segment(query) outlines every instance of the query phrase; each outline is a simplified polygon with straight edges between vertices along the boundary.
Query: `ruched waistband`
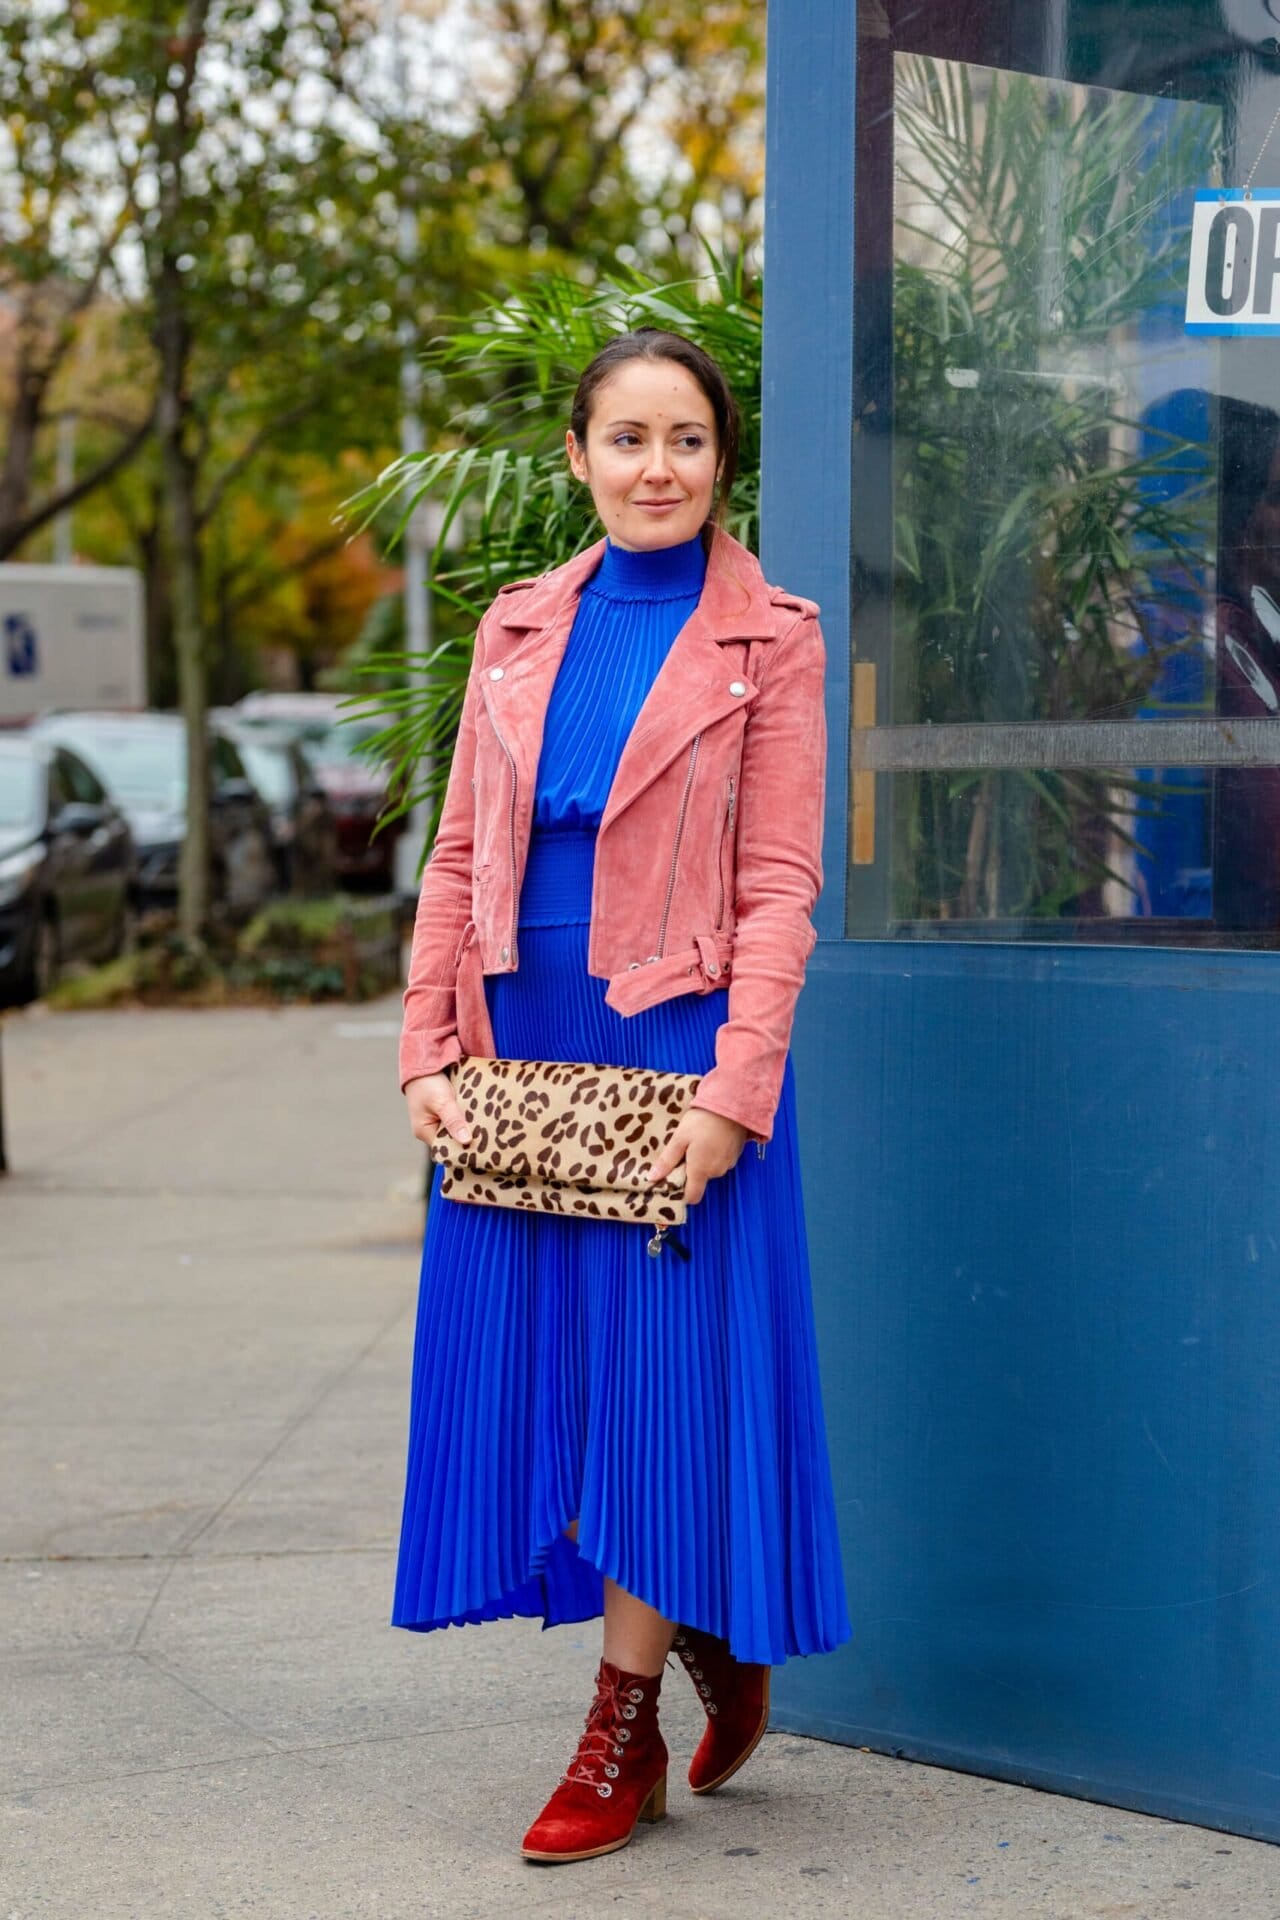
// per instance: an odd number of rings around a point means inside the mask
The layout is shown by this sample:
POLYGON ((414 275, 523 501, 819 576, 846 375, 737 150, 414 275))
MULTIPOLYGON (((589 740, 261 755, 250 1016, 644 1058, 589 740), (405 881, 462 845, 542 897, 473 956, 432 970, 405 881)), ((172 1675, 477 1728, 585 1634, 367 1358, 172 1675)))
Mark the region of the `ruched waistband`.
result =
POLYGON ((530 835, 527 863, 522 883, 517 918, 519 926, 582 924, 590 922, 596 831, 592 829, 534 829, 530 835))

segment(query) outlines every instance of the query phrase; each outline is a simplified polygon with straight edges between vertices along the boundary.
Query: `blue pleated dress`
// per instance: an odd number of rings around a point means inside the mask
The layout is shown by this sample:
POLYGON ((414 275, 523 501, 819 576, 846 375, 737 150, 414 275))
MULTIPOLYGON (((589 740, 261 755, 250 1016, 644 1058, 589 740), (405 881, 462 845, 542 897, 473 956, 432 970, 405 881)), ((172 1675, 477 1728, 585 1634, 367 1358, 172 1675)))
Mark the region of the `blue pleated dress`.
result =
MULTIPOLYGON (((457 1203, 440 1195, 443 1168, 434 1169, 425 1233, 410 1393, 408 1463, 391 1624, 418 1631, 527 1614, 552 1625, 600 1615, 606 1575, 672 1619, 724 1638, 739 1659, 769 1663, 830 1649, 850 1637, 816 1360, 791 1060, 764 1158, 749 1143, 733 1170, 710 1182, 680 1232, 691 1256, 649 1256, 643 1228, 457 1203)), ((584 591, 547 710, 528 860, 518 910, 520 968, 484 980, 497 1054, 707 1072, 728 996, 687 993, 626 1018, 605 1004, 606 981, 586 972, 595 838, 622 747, 673 639, 698 602, 705 563, 700 539, 647 554, 608 546, 584 591)))

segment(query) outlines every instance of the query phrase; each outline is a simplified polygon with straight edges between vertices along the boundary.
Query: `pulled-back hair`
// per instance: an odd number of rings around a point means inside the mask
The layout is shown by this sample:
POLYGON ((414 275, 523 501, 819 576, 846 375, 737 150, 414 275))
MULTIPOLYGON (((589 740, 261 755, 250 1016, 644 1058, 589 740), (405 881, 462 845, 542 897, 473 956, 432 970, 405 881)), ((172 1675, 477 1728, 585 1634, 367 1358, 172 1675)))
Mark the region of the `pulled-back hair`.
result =
POLYGON ((681 334, 654 327, 641 327, 613 337, 595 355, 580 376, 572 404, 570 424, 578 444, 586 446, 588 421, 597 392, 622 365, 633 360, 671 361, 683 367, 696 381, 712 409, 722 470, 718 493, 710 518, 720 524, 736 474, 740 439, 740 414, 726 378, 717 362, 701 347, 681 334))

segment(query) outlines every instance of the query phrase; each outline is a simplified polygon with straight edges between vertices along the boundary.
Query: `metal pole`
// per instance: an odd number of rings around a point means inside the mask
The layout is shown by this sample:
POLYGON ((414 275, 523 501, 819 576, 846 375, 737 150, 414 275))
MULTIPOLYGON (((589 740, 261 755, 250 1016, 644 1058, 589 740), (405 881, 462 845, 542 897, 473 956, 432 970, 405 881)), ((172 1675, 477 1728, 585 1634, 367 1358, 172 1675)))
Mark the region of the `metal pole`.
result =
MULTIPOLYGON (((405 528, 405 646, 411 661, 408 671, 411 681, 417 681, 425 695, 431 680, 424 663, 431 644, 432 628, 428 570, 429 544, 425 504, 418 505, 405 528)), ((402 344, 401 383, 403 402, 401 425, 401 453, 422 452, 424 441, 420 411, 421 371, 415 351, 412 323, 407 317, 400 323, 402 344)), ((413 807, 396 847, 396 885, 402 896, 417 896, 417 864, 427 832, 429 809, 421 801, 413 807)), ((401 224, 401 258, 413 258, 405 252, 406 228, 412 228, 416 243, 416 220, 410 209, 403 210, 401 224)), ((429 757, 421 770, 425 776, 430 772, 429 757)))
MULTIPOLYGON (((412 200, 413 182, 402 182, 398 228, 398 249, 402 268, 398 335, 401 351, 401 451, 405 456, 423 451, 424 437, 420 410, 422 382, 412 310, 413 267, 418 251, 418 214, 412 200)), ((425 510, 421 506, 412 514, 405 530, 405 650, 415 663, 409 670, 411 681, 417 679, 425 692, 431 678, 422 665, 431 643, 431 613, 427 563, 429 551, 425 510)), ((414 807, 396 844, 395 876, 397 891, 404 897, 417 896, 417 865, 426 834, 429 812, 421 802, 414 807)), ((384 0, 383 19, 388 41, 392 94, 398 113, 408 115, 408 90, 400 22, 399 0, 384 0)))

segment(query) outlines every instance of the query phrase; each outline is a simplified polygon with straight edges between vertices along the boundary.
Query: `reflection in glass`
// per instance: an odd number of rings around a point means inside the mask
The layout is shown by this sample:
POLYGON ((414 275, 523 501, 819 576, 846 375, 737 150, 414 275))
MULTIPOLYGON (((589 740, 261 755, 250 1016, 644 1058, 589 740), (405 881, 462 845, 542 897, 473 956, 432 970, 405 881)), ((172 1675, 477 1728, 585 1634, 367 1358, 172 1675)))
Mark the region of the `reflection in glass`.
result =
POLYGON ((1151 693, 1172 638, 1148 613, 1174 585, 1200 577, 1212 539, 1212 475, 1203 438, 1189 439, 1180 420, 1142 417, 1153 314, 1181 309, 1190 204, 1175 218, 1173 204, 1213 176, 1218 113, 1193 103, 1161 102, 916 56, 897 57, 894 288, 895 443, 898 454, 894 631, 895 718, 941 721, 1096 717, 1138 713, 1151 693))
POLYGON ((1181 813, 1191 812, 1197 837, 1204 836, 1205 783, 1198 771, 1015 770, 890 775, 895 830, 893 920, 903 928, 919 922, 937 922, 939 931, 954 933, 985 923, 1021 922, 1033 938, 1064 916, 1081 923, 1133 916, 1200 918, 1207 909, 1207 855, 1179 870, 1166 863, 1161 875, 1168 897, 1154 902, 1149 871, 1154 850, 1177 829, 1181 813))
MULTIPOLYGON (((894 336, 895 487, 892 720, 943 723, 1136 717, 1179 695, 1205 703, 1203 586, 1214 540, 1215 473, 1201 408, 1143 407, 1155 354, 1184 350, 1177 325, 1193 191, 1213 177, 1220 115, 1199 103, 1159 101, 914 54, 895 59, 894 336)), ((901 783, 894 807, 895 916, 952 920, 1106 914, 1125 892, 1141 912, 1143 832, 1168 803, 1198 802, 1203 837, 1203 785, 1194 776, 1141 780, 1030 771, 927 776, 901 783)))
MULTIPOLYGON (((1280 720, 1280 341, 1189 336, 1184 321, 1195 193, 1246 179, 1280 104, 1280 50, 1264 0, 1189 0, 1152 33, 1153 11, 1105 0, 1056 0, 1044 9, 946 5, 940 0, 859 0, 853 571, 855 725, 847 931, 857 935, 1280 942, 1280 766, 1227 767, 1234 751, 1272 752, 1222 723, 1280 720)), ((1268 161, 1256 184, 1280 177, 1268 161)))
MULTIPOLYGON (((1224 464, 1216 623, 1218 711, 1236 717, 1280 716, 1280 418, 1270 407, 1226 398, 1220 408, 1224 464)), ((1214 818, 1214 900, 1217 917, 1227 927, 1263 932, 1280 929, 1280 768, 1246 770, 1222 768, 1216 774, 1214 818)))

